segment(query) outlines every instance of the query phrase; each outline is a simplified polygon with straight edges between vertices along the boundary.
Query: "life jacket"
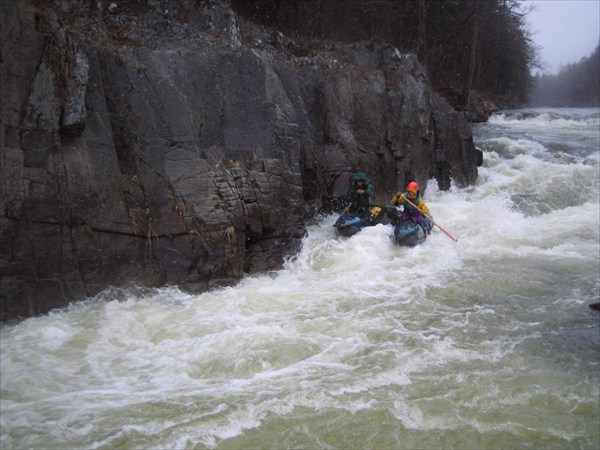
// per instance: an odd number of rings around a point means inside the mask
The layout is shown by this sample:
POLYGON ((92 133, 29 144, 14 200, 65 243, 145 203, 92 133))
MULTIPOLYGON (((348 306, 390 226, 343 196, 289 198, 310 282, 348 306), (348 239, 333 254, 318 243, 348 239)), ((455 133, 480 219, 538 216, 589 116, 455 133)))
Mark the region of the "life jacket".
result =
POLYGON ((411 214, 411 216, 415 214, 415 213, 419 214, 422 214, 420 210, 412 205, 408 202, 409 201, 413 203, 414 205, 418 206, 421 201, 422 201, 422 197, 420 191, 421 190, 417 191, 417 196, 415 199, 411 199, 408 194, 409 194, 408 191, 403 194, 404 198, 405 197, 405 201, 403 202, 405 210, 411 214), (409 200, 407 202, 406 200, 407 198, 409 200))

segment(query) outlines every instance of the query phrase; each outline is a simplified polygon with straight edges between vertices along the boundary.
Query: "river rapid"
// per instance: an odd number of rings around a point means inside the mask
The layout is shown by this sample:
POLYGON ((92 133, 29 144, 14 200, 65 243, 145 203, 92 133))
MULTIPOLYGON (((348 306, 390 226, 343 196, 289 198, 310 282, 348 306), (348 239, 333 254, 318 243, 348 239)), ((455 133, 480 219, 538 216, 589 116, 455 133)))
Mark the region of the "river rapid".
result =
POLYGON ((600 314, 587 306, 600 301, 600 111, 596 109, 540 109, 505 111, 474 127, 474 139, 485 155, 476 186, 440 192, 432 179, 424 197, 437 223, 459 238, 456 243, 437 228, 424 244, 411 249, 393 246, 390 226, 377 225, 349 238, 335 237, 333 216, 324 217, 309 228, 301 250, 279 271, 245 279, 235 286, 195 296, 173 287, 157 289, 109 289, 96 297, 50 314, 0 326, 0 448, 172 449, 229 448, 392 448, 600 448, 600 314))

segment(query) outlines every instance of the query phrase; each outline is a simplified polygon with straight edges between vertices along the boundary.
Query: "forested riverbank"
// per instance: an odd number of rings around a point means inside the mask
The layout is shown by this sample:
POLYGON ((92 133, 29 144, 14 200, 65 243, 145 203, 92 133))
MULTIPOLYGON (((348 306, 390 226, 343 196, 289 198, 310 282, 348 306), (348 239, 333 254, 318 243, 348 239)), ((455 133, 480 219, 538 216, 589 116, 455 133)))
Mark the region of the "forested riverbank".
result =
POLYGON ((557 75, 537 73, 533 80, 531 92, 529 96, 529 102, 530 106, 569 107, 596 107, 600 105, 600 44, 591 55, 583 58, 578 62, 562 68, 557 75))

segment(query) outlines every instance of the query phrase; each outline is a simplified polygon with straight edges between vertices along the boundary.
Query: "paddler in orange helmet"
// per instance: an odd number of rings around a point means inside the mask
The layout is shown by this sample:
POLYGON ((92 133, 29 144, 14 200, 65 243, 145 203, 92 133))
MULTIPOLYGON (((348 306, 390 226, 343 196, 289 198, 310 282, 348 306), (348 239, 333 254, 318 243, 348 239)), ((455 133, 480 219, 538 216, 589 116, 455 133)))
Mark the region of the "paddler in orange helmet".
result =
POLYGON ((411 219, 415 222, 420 224, 424 218, 423 214, 429 214, 429 209, 424 202, 417 183, 414 181, 407 183, 406 192, 398 192, 392 197, 391 201, 392 205, 397 206, 404 205, 404 209, 400 216, 400 220, 403 221, 411 219))

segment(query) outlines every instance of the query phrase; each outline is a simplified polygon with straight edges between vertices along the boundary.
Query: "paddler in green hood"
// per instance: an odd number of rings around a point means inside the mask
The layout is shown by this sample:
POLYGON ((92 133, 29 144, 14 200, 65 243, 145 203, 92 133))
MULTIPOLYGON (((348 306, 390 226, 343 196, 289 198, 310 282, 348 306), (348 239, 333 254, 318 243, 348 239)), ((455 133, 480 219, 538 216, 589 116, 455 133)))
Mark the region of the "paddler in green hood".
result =
POLYGON ((346 197, 349 203, 348 207, 344 210, 345 213, 361 215, 368 214, 370 209, 370 197, 373 192, 373 184, 364 172, 360 171, 354 175, 346 197))

